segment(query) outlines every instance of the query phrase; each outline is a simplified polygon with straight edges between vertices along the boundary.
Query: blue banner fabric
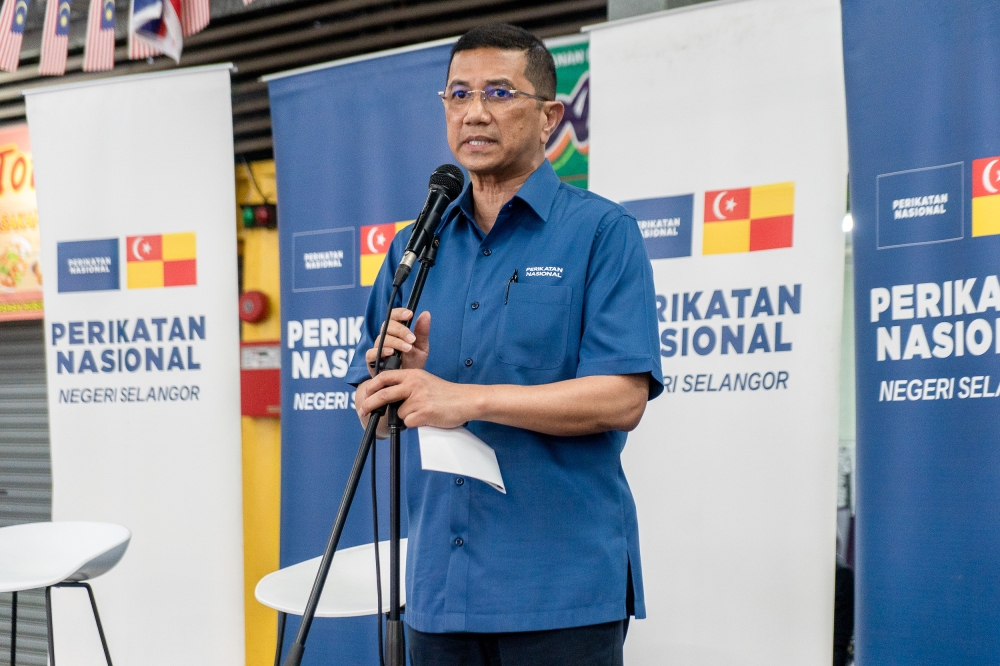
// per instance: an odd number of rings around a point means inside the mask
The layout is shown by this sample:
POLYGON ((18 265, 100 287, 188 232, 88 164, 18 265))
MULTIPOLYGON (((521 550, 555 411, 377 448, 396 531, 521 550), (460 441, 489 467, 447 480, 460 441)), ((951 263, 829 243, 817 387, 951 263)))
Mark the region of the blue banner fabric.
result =
POLYGON ((1000 168, 1000 15, 994 0, 843 0, 843 24, 855 262, 857 385, 857 586, 856 657, 859 664, 883 666, 1000 663, 1000 357, 1000 168))
MULTIPOLYGON (((444 87, 450 46, 446 44, 340 64, 272 80, 269 87, 278 186, 282 325, 282 438, 281 567, 319 556, 324 549, 363 432, 353 407, 353 388, 343 380, 360 334, 370 288, 393 235, 418 214, 427 194, 428 177, 438 165, 454 161, 447 144, 442 105, 435 93, 444 87)), ((316 621, 306 646, 304 664, 378 664, 375 617, 316 621)), ((373 541, 369 477, 366 471, 339 546, 343 548, 373 541)), ((388 445, 378 448, 380 539, 388 539, 388 445)), ((286 648, 297 628, 297 618, 290 618, 286 648)))

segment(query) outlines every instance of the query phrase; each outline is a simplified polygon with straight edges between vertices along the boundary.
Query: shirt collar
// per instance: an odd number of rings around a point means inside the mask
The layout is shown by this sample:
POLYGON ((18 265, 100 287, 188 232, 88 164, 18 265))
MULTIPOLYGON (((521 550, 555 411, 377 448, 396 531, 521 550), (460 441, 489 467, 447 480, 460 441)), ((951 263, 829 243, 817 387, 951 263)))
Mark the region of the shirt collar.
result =
MULTIPOLYGON (((555 172, 549 161, 545 160, 519 189, 514 198, 519 199, 528 205, 542 221, 546 221, 561 182, 555 172)), ((469 220, 475 220, 471 179, 466 185, 462 193, 455 203, 453 210, 461 210, 469 220)))

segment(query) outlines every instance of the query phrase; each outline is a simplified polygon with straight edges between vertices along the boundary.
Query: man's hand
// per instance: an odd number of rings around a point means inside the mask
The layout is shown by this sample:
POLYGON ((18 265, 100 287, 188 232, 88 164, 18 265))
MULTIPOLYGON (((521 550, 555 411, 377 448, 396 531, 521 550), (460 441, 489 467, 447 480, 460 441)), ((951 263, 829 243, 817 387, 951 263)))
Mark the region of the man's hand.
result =
MULTIPOLYGON (((358 386, 356 408, 363 424, 367 423, 369 414, 383 405, 403 400, 398 412, 407 427, 432 426, 444 428, 456 427, 470 421, 487 421, 556 436, 579 436, 615 430, 629 431, 635 428, 642 416, 648 396, 649 373, 584 377, 536 386, 458 384, 445 381, 422 370, 388 370, 358 386)), ((379 438, 388 437, 388 428, 382 420, 378 433, 379 438)))
MULTIPOLYGON (((398 412, 408 429, 428 425, 443 428, 454 428, 476 418, 475 401, 482 388, 476 385, 466 385, 447 382, 421 369, 385 370, 373 379, 365 382, 359 386, 356 398, 357 411, 363 423, 367 423, 368 415, 374 410, 394 402, 402 402, 398 412)), ((380 424, 379 435, 384 433, 380 424)))
MULTIPOLYGON (((389 357, 397 350, 402 353, 402 369, 424 369, 429 351, 429 334, 431 317, 429 312, 422 313, 415 323, 412 333, 403 323, 410 320, 414 314, 409 310, 404 308, 395 308, 391 314, 383 348, 383 358, 389 357)), ((375 361, 379 342, 379 338, 375 339, 373 347, 366 352, 366 360, 371 377, 375 375, 375 361)))

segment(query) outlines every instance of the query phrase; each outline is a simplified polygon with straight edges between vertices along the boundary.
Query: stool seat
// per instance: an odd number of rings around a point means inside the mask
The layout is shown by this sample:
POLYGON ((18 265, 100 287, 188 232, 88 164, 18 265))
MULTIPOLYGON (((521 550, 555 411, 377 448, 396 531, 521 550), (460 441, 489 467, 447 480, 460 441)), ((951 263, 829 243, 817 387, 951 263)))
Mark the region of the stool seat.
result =
MULTIPOLYGON (((373 543, 337 550, 317 608, 316 617, 349 617, 378 614, 373 543)), ((302 615, 318 571, 321 557, 316 557, 269 574, 260 580, 255 590, 256 599, 264 605, 286 614, 302 615)), ((387 612, 389 603, 390 572, 389 561, 389 541, 381 541, 379 545, 381 582, 383 601, 383 612, 387 612)), ((400 539, 400 572, 405 572, 407 539, 400 539)), ((401 604, 405 604, 405 582, 400 590, 401 604)))
POLYGON ((121 560, 131 539, 131 532, 123 526, 108 523, 77 521, 61 521, 24 524, 0 528, 0 592, 12 592, 11 616, 10 665, 16 665, 17 623, 17 599, 19 591, 44 588, 45 594, 49 666, 55 666, 51 588, 56 587, 82 587, 87 591, 107 664, 113 666, 92 588, 86 581, 106 573, 121 560))
POLYGON ((0 592, 13 592, 47 587, 63 582, 81 582, 104 574, 118 563, 127 549, 132 534, 128 529, 119 525, 95 522, 67 521, 24 524, 0 528, 0 592))

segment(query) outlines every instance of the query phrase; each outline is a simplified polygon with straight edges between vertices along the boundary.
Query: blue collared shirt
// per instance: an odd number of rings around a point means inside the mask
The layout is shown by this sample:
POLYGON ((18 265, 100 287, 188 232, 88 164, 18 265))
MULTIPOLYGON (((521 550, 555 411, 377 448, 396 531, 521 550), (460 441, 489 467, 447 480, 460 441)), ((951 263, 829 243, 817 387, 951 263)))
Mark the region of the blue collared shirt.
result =
MULTIPOLYGON (((408 509, 407 624, 422 632, 505 632, 556 629, 625 619, 628 573, 631 566, 636 618, 645 617, 635 505, 619 459, 627 433, 616 431, 577 437, 558 437, 486 422, 469 422, 468 429, 495 449, 507 492, 503 494, 484 483, 440 472, 422 471, 415 433, 404 432, 406 500, 408 509)), ((474 221, 471 183, 446 213, 436 265, 430 272, 418 310, 432 312, 427 371, 452 383, 539 385, 586 376, 649 373, 650 399, 663 391, 652 272, 637 223, 622 207, 585 190, 562 184, 546 160, 502 209, 490 233, 484 235, 474 221)), ((408 239, 408 232, 396 236, 369 299, 364 334, 347 377, 354 385, 370 377, 363 359, 383 320, 393 273, 408 239)), ((407 296, 416 269, 403 290, 407 296)))

